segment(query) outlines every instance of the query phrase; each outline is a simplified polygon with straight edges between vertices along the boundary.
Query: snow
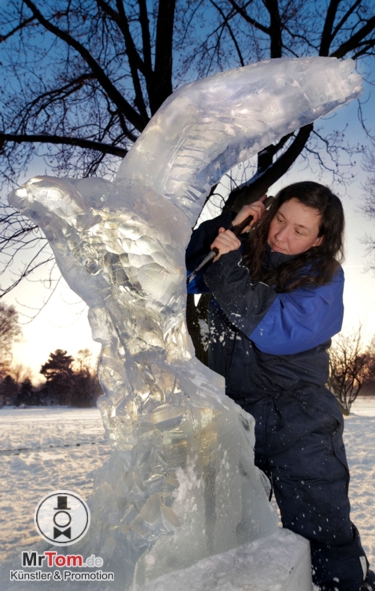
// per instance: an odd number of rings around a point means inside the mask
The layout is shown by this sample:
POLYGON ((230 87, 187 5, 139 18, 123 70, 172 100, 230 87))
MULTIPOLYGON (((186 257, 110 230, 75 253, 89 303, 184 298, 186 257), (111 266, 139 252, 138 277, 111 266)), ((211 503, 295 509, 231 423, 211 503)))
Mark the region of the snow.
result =
POLYGON ((353 406, 352 412, 345 422, 345 440, 351 476, 349 493, 352 512, 352 520, 360 531, 362 543, 366 552, 371 565, 375 569, 375 494, 374 490, 375 478, 375 398, 360 398, 353 406))
MULTIPOLYGON (((0 412, 0 476, 2 485, 0 495, 0 526, 1 536, 0 559, 2 566, 0 578, 0 588, 4 591, 18 588, 19 583, 9 583, 9 568, 20 568, 20 555, 23 550, 28 550, 41 540, 34 527, 33 516, 37 502, 47 493, 61 489, 70 490, 87 499, 92 490, 94 473, 110 455, 110 446, 106 443, 100 412, 96 409, 43 408, 27 409, 2 408, 0 412)), ((345 440, 351 472, 350 496, 352 507, 352 519, 359 529, 364 546, 371 564, 375 566, 375 499, 374 495, 375 465, 375 398, 365 398, 355 403, 351 415, 345 420, 345 440)), ((217 573, 216 586, 223 591, 236 590, 232 568, 234 563, 240 566, 240 572, 236 574, 236 584, 245 580, 242 568, 248 566, 249 552, 233 550, 225 554, 225 573, 217 573)), ((198 590, 202 577, 207 585, 217 566, 215 557, 202 560, 197 570, 188 574, 192 582, 191 591, 198 590)), ((170 581, 180 582, 174 588, 181 588, 181 573, 175 573, 170 581)), ((165 582, 164 587, 150 585, 147 589, 169 591, 165 582)), ((33 582, 28 585, 36 591, 40 589, 38 583, 33 582)))
POLYGON ((92 489, 94 472, 108 456, 110 448, 106 441, 99 409, 38 408, 21 409, 3 408, 0 412, 0 475, 1 479, 0 508, 0 527, 1 535, 0 560, 15 551, 19 553, 40 540, 34 526, 34 512, 38 501, 49 492, 63 489, 76 491, 86 500, 92 489))

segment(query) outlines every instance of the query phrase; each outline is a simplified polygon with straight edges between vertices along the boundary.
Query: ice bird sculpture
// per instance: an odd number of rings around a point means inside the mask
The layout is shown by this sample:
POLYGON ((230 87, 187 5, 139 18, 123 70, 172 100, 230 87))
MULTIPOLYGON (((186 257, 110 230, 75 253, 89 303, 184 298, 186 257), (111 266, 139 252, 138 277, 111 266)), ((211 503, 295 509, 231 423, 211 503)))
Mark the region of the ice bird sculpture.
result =
POLYGON ((11 195, 11 203, 41 227, 50 243, 60 269, 68 284, 88 305, 93 338, 103 344, 98 372, 105 395, 98 402, 113 450, 109 460, 96 475, 91 501, 92 523, 89 534, 73 552, 100 556, 106 560, 102 570, 115 571, 115 582, 110 588, 125 589, 148 581, 171 570, 189 566, 202 557, 226 551, 248 541, 271 534, 277 527, 253 459, 253 419, 224 395, 224 381, 197 361, 184 323, 186 299, 184 253, 194 223, 211 186, 232 167, 288 133, 311 122, 361 93, 360 77, 352 72, 354 62, 320 58, 272 60, 219 74, 182 87, 164 103, 122 163, 114 183, 98 179, 69 180, 40 177, 31 180, 11 195))

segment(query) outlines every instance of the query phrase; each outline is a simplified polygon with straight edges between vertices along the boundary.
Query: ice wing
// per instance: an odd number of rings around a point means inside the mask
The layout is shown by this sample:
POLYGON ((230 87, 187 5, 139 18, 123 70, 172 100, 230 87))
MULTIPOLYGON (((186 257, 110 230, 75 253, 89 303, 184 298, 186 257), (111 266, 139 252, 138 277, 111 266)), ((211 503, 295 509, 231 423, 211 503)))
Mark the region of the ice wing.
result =
POLYGON ((192 223, 196 220, 202 206, 202 201, 212 186, 235 164, 245 160, 271 143, 326 114, 339 105, 359 96, 362 90, 360 76, 352 72, 355 64, 352 60, 340 61, 335 58, 314 57, 293 59, 285 58, 266 61, 229 71, 186 85, 175 92, 162 106, 152 119, 120 167, 116 180, 127 185, 148 186, 182 208, 192 223))

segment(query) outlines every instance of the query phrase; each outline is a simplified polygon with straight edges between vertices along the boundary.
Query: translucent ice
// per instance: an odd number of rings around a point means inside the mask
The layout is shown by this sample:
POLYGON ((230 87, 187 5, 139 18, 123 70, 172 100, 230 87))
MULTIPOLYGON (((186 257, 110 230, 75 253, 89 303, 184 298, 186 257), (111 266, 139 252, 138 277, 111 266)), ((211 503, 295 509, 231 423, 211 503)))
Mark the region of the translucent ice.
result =
POLYGON ((92 523, 88 537, 73 551, 104 558, 103 570, 115 571, 115 589, 129 588, 132 583, 142 584, 172 570, 186 567, 205 557, 273 533, 277 527, 258 472, 253 463, 253 419, 225 396, 223 380, 196 361, 185 323, 186 275, 183 257, 192 227, 210 187, 230 168, 282 136, 310 122, 360 93, 360 77, 352 73, 353 63, 330 58, 278 59, 213 76, 181 88, 164 103, 122 164, 114 183, 98 179, 64 180, 45 177, 34 178, 12 194, 11 202, 41 227, 49 241, 66 282, 88 303, 93 338, 103 344, 98 372, 105 395, 98 401, 113 450, 111 457, 96 475, 91 505, 92 523))

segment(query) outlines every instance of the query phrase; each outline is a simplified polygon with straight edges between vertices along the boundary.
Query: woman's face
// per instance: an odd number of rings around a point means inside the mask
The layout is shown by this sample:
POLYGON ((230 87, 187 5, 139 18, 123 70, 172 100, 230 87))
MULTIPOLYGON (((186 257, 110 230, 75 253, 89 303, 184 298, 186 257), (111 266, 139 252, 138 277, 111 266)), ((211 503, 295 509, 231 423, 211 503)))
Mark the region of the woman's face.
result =
POLYGON ((267 241, 272 251, 290 255, 300 254, 308 250, 312 247, 320 245, 323 238, 318 236, 321 216, 318 210, 302 204, 297 198, 292 198, 281 205, 271 222, 267 241))

